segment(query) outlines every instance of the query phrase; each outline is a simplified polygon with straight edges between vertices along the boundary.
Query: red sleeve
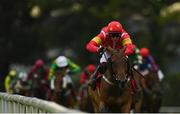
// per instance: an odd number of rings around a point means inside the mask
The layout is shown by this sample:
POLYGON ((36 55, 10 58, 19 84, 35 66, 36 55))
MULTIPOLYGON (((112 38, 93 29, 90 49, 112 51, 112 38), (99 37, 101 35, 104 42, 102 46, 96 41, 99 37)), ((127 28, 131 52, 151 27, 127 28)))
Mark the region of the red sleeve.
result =
POLYGON ((130 38, 129 34, 123 29, 122 28, 122 33, 121 37, 122 39, 126 38, 130 38))
POLYGON ((85 73, 84 72, 80 74, 80 83, 81 85, 84 84, 87 79, 87 77, 85 73))
POLYGON ((86 49, 90 52, 97 53, 98 51, 99 46, 103 43, 106 36, 107 30, 106 31, 107 27, 103 27, 105 28, 101 29, 101 32, 95 37, 86 45, 86 49))
POLYGON ((86 45, 86 49, 90 52, 97 53, 98 51, 98 46, 96 42, 95 41, 91 41, 86 45))

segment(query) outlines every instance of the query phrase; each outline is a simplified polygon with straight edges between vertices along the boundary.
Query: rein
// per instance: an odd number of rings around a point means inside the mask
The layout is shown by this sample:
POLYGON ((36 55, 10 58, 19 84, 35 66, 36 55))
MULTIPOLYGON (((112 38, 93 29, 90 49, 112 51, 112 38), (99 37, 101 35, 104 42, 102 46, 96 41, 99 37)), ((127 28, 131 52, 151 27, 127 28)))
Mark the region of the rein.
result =
POLYGON ((107 59, 108 71, 109 69, 110 74, 115 81, 116 82, 112 82, 109 80, 108 79, 104 74, 103 77, 103 78, 105 81, 106 82, 112 86, 119 86, 120 83, 123 87, 126 83, 128 83, 130 79, 130 77, 129 77, 131 73, 129 72, 132 72, 130 66, 129 62, 127 57, 122 57, 124 58, 120 58, 126 61, 127 63, 127 68, 128 70, 124 77, 126 78, 123 80, 118 79, 116 74, 114 72, 112 67, 112 63, 111 59, 107 59))

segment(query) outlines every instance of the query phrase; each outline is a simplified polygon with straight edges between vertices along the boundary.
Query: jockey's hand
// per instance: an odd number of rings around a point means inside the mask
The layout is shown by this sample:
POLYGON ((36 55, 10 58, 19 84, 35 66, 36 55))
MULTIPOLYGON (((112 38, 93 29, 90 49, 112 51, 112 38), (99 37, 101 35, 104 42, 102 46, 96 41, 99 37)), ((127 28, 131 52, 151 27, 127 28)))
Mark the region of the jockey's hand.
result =
POLYGON ((126 56, 130 55, 134 53, 134 45, 130 44, 131 45, 127 45, 127 47, 125 49, 124 53, 126 56))

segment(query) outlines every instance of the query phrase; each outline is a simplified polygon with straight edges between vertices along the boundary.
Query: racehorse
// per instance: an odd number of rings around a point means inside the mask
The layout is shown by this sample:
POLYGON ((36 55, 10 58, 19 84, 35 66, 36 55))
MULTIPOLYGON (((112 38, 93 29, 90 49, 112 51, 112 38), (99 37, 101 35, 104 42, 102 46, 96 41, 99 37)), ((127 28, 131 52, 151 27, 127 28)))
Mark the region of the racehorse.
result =
POLYGON ((145 79, 142 80, 142 83, 145 85, 144 90, 144 96, 143 94, 144 98, 143 98, 144 100, 143 101, 142 112, 151 112, 155 113, 159 112, 159 110, 161 106, 162 100, 161 87, 159 79, 157 73, 152 71, 151 69, 147 75, 145 75, 145 79))
POLYGON ((133 105, 135 106, 133 108, 135 112, 140 112, 142 100, 142 96, 141 91, 139 91, 135 99, 133 93, 132 95, 131 80, 135 79, 137 85, 137 89, 135 90, 141 90, 140 81, 140 77, 138 73, 131 69, 128 59, 123 53, 125 49, 120 49, 119 51, 115 51, 114 49, 108 47, 107 49, 108 49, 111 54, 110 63, 108 59, 107 65, 107 69, 105 73, 101 77, 103 78, 98 78, 97 81, 97 86, 98 84, 100 85, 96 87, 96 90, 92 90, 91 87, 88 87, 88 92, 92 101, 94 112, 114 112, 129 113, 132 108, 132 104, 133 105))
POLYGON ((63 83, 64 83, 63 81, 63 77, 59 72, 58 70, 55 75, 54 85, 55 87, 51 97, 51 100, 57 103, 67 107, 69 108, 73 108, 75 103, 75 100, 72 92, 72 88, 71 85, 69 85, 65 88, 62 87, 63 83))
POLYGON ((37 71, 37 72, 33 74, 31 79, 29 80, 30 84, 30 95, 31 97, 35 97, 46 100, 48 99, 48 95, 47 94, 49 90, 49 88, 47 80, 44 79, 44 72, 43 72, 40 70, 37 71))

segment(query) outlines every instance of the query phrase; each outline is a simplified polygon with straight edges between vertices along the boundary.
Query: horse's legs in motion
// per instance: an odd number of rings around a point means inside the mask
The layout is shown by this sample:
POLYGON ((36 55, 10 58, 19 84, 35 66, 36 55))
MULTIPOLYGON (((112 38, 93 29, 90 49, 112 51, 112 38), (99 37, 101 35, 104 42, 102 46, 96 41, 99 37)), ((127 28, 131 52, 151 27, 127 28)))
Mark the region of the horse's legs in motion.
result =
POLYGON ((132 100, 132 98, 130 97, 127 103, 122 106, 121 108, 121 112, 125 113, 129 113, 131 108, 132 100))
POLYGON ((99 107, 101 113, 107 113, 108 111, 108 109, 102 101, 101 100, 99 107))

